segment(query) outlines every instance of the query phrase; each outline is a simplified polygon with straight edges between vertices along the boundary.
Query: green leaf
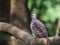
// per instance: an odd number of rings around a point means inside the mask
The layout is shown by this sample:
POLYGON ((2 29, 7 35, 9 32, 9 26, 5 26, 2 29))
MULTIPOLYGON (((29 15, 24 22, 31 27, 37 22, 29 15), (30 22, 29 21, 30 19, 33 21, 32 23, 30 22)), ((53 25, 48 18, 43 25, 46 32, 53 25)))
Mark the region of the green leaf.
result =
POLYGON ((36 36, 32 31, 32 35, 34 39, 36 36))
POLYGON ((32 14, 33 13, 37 15, 39 11, 39 9, 35 8, 32 10, 32 14))
POLYGON ((28 0, 28 7, 30 11, 34 2, 33 1, 33 0, 28 0))
POLYGON ((48 8, 50 8, 52 5, 51 1, 49 0, 45 1, 42 3, 48 8))
POLYGON ((35 4, 36 2, 36 7, 39 8, 41 4, 41 1, 43 0, 36 0, 35 4))

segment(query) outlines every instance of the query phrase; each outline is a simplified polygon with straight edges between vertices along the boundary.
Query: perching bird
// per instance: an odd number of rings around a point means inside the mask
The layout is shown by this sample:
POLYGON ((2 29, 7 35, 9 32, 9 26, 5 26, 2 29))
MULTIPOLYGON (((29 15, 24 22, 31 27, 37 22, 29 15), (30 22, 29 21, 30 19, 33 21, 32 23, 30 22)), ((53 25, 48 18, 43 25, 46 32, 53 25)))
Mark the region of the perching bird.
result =
POLYGON ((36 36, 37 39, 37 37, 40 38, 46 37, 47 41, 47 45, 51 44, 49 42, 50 40, 48 38, 48 32, 45 27, 43 23, 37 19, 36 15, 34 14, 31 15, 32 18, 30 26, 31 30, 36 36))
POLYGON ((41 38, 42 37, 46 37, 47 38, 48 37, 48 33, 43 23, 37 19, 36 15, 34 14, 32 14, 31 17, 32 18, 30 26, 32 32, 37 36, 41 38))
POLYGON ((43 23, 37 19, 37 18, 35 14, 32 14, 31 16, 32 18, 30 26, 31 30, 37 37, 35 38, 39 37, 37 38, 41 38, 46 37, 47 41, 47 45, 51 44, 48 42, 50 41, 48 37, 48 32, 45 27, 43 23))

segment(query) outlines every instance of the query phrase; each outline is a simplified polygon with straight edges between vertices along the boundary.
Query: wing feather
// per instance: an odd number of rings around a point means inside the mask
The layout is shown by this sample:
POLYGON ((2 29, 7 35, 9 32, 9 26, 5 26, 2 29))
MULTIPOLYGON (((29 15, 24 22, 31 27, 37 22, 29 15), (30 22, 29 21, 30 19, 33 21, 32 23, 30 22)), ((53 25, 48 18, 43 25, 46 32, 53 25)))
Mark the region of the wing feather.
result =
POLYGON ((33 20, 30 25, 32 32, 33 32, 38 35, 45 35, 43 36, 47 35, 47 31, 43 23, 36 19, 37 20, 33 20))

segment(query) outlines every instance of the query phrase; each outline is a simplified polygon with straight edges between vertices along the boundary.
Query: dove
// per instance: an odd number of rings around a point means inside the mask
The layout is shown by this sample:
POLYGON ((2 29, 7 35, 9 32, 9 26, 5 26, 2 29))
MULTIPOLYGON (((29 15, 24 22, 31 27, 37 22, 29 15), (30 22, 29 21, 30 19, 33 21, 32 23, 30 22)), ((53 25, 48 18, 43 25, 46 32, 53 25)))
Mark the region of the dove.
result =
POLYGON ((49 45, 48 32, 43 23, 39 20, 37 18, 36 14, 32 14, 31 17, 32 19, 30 24, 30 28, 32 32, 36 35, 36 38, 46 38, 47 40, 47 45, 49 45))
POLYGON ((40 37, 48 37, 48 32, 45 27, 43 23, 39 20, 37 18, 36 14, 32 14, 31 17, 32 19, 30 25, 31 31, 35 34, 40 37))

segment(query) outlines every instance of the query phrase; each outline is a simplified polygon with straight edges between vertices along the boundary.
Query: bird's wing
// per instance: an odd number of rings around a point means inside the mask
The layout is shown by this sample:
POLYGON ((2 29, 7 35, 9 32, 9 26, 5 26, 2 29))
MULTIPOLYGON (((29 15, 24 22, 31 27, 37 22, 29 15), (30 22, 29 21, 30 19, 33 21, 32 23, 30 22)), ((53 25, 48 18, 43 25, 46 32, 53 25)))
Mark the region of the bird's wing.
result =
POLYGON ((44 24, 40 21, 37 19, 35 20, 37 21, 35 21, 37 25, 41 26, 45 28, 44 24))
POLYGON ((42 22, 39 21, 39 20, 35 20, 31 22, 30 27, 33 32, 38 34, 42 34, 41 33, 45 27, 42 23, 42 22))
POLYGON ((38 20, 34 20, 36 21, 34 23, 38 30, 39 28, 40 31, 45 29, 45 27, 43 23, 38 20))
POLYGON ((48 35, 48 33, 43 23, 36 19, 37 20, 33 20, 30 25, 30 27, 33 33, 34 33, 40 36, 42 35, 43 37, 47 37, 48 35))

